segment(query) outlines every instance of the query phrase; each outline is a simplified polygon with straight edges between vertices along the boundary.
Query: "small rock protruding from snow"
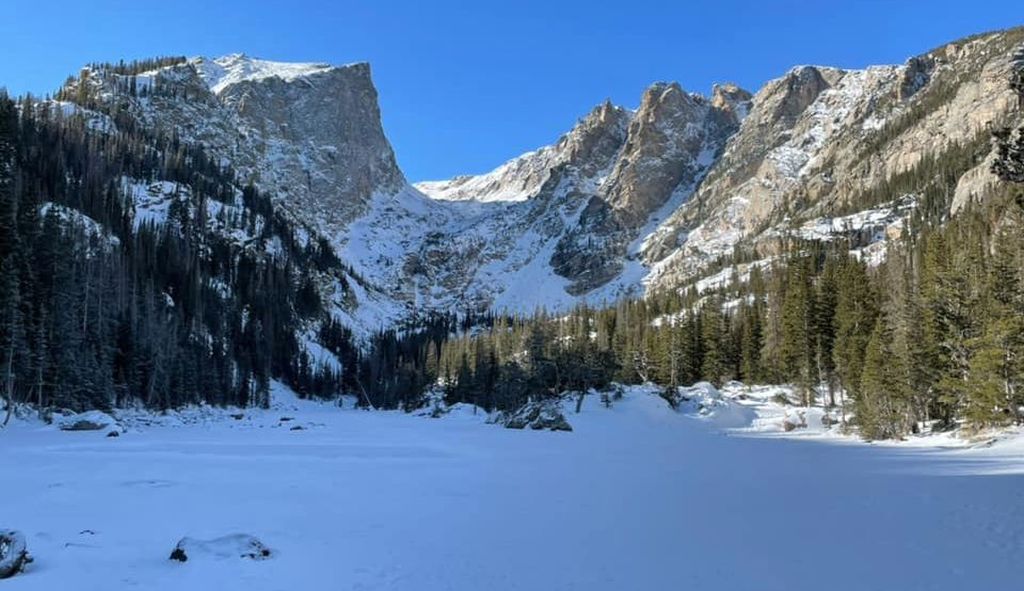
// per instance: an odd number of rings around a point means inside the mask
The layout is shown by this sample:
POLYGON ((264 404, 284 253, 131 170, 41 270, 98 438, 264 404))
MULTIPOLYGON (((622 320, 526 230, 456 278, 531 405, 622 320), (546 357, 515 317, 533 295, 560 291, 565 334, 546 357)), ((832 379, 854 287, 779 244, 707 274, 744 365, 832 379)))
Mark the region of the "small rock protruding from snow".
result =
POLYGON ((264 560, 270 558, 272 554, 270 549, 254 536, 246 534, 235 534, 209 540, 202 540, 186 537, 180 540, 168 559, 182 562, 186 562, 192 559, 203 558, 223 559, 238 558, 257 560, 264 560))
POLYGON ((0 530, 0 579, 9 578, 22 571, 27 564, 31 563, 32 559, 27 550, 27 546, 24 535, 17 531, 11 530, 0 530))
POLYGON ((794 414, 788 414, 783 418, 782 425, 783 431, 788 433, 797 429, 802 429, 807 427, 806 416, 803 412, 798 411, 794 414))

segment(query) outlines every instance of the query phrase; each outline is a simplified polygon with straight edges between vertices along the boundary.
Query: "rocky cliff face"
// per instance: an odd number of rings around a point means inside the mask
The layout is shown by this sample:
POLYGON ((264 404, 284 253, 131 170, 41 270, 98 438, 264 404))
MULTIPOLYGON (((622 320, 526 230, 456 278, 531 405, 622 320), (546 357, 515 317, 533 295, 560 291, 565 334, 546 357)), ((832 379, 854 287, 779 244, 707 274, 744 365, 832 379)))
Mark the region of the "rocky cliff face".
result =
POLYGON ((733 85, 717 85, 709 97, 688 93, 675 83, 656 83, 645 91, 635 112, 605 102, 554 143, 518 157, 487 174, 408 185, 383 132, 368 65, 282 64, 235 55, 217 59, 197 58, 132 77, 138 92, 126 93, 123 79, 97 72, 72 82, 68 94, 86 98, 98 110, 130 112, 139 125, 171 132, 186 142, 200 143, 238 172, 240 185, 251 181, 270 195, 305 231, 328 240, 359 277, 356 300, 336 301, 342 317, 369 330, 431 309, 498 308, 522 311, 571 305, 579 300, 608 301, 625 294, 684 285, 738 245, 755 246, 765 257, 792 235, 822 239, 854 231, 858 249, 898 232, 899 224, 924 198, 911 190, 895 195, 915 176, 955 175, 953 212, 999 185, 986 163, 989 130, 1019 122, 1022 114, 1008 80, 1024 66, 1024 29, 980 36, 944 46, 900 65, 853 70, 797 66, 753 95, 733 85), (892 202, 876 203, 883 194, 892 202))
POLYGON ((641 226, 649 215, 665 203, 672 192, 681 185, 692 186, 715 158, 729 136, 735 131, 738 122, 727 117, 714 104, 703 97, 687 94, 676 84, 654 84, 645 92, 637 113, 628 130, 627 141, 612 171, 603 197, 626 226, 641 226))
MULTIPOLYGON (((525 250, 531 254, 522 266, 541 273, 556 287, 554 301, 559 304, 580 296, 605 301, 636 289, 633 281, 618 281, 634 253, 629 248, 645 227, 662 219, 689 196, 748 111, 750 95, 732 85, 717 86, 711 99, 687 93, 676 84, 658 83, 645 91, 639 108, 633 113, 606 103, 594 109, 556 143, 520 157, 487 174, 476 177, 461 177, 451 181, 422 183, 416 187, 435 199, 469 203, 518 203, 501 211, 499 228, 492 223, 482 223, 491 231, 515 237, 521 250, 523 238, 538 237, 525 250)), ((489 247, 481 249, 483 267, 509 255, 510 249, 489 247)), ((499 280, 495 303, 512 303, 504 296, 508 282, 499 280)), ((545 305, 546 300, 516 298, 530 307, 545 305)))
POLYGON ((713 99, 686 93, 676 84, 659 83, 652 86, 644 94, 605 182, 593 193, 576 226, 572 227, 560 241, 550 263, 557 272, 571 281, 568 291, 576 295, 582 295, 606 285, 622 275, 630 258, 636 256, 636 248, 630 244, 645 233, 644 227, 658 222, 687 199, 720 153, 731 134, 735 132, 747 109, 750 95, 734 86, 716 87, 713 99))
POLYGON ((677 211, 656 231, 643 255, 653 274, 648 279, 654 285, 670 285, 698 273, 705 263, 728 252, 740 241, 759 242, 770 252, 772 239, 811 218, 828 218, 865 204, 865 194, 896 190, 908 176, 939 176, 929 165, 946 162, 938 167, 960 179, 953 205, 954 214, 971 195, 979 196, 998 181, 988 172, 989 135, 992 129, 1009 124, 1021 117, 1014 92, 1009 88, 1010 72, 1020 66, 1019 48, 1024 41, 1024 30, 1014 29, 947 45, 897 66, 879 66, 857 71, 802 66, 771 82, 755 95, 750 113, 692 199, 677 211), (963 158, 972 161, 964 171, 957 168, 963 158))
POLYGON ((133 77, 137 92, 134 97, 124 93, 123 77, 99 72, 71 84, 89 86, 88 94, 109 105, 126 109, 135 115, 141 125, 176 135, 187 142, 200 143, 238 171, 242 182, 253 182, 301 221, 326 233, 337 231, 366 210, 373 195, 398 193, 406 184, 382 128, 376 92, 368 65, 287 64, 260 60, 238 54, 215 59, 201 57, 133 77))

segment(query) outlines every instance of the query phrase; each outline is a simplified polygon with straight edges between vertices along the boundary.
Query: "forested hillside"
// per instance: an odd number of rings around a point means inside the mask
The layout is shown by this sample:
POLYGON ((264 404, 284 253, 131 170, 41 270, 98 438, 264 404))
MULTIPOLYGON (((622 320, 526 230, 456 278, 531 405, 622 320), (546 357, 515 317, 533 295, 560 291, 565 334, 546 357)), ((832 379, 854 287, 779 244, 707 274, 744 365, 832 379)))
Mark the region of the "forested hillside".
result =
MULTIPOLYGON (((49 407, 80 409, 139 403, 159 409, 199 402, 247 406, 266 403, 269 380, 277 376, 307 395, 336 396, 341 390, 339 368, 317 363, 297 341, 304 327, 324 316, 312 275, 334 274, 344 281, 340 263, 330 249, 312 239, 300 247, 292 228, 274 211, 268 199, 252 187, 238 188, 231 170, 211 161, 200 148, 132 128, 129 121, 110 121, 120 133, 97 133, 90 113, 28 98, 16 102, 0 95, 0 325, 2 394, 8 399, 49 407), (140 212, 132 196, 140 182, 161 188, 165 220, 140 212)), ((351 353, 345 329, 325 323, 338 356, 351 353)))

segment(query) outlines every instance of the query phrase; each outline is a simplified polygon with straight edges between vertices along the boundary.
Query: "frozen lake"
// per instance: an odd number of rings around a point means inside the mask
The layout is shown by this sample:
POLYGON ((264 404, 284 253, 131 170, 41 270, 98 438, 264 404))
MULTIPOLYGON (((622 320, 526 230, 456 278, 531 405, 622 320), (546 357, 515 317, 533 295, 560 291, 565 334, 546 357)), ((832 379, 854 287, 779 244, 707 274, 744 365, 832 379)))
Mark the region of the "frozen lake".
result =
POLYGON ((1017 443, 980 450, 935 450, 787 439, 724 432, 714 423, 674 413, 657 396, 631 395, 608 410, 589 400, 581 415, 569 415, 574 433, 514 431, 483 424, 483 417, 464 414, 437 420, 394 413, 371 413, 310 404, 185 425, 136 428, 115 439, 96 432, 70 433, 31 423, 16 424, 0 434, 0 527, 23 530, 36 561, 26 573, 1 583, 3 590, 233 589, 578 590, 1015 589, 1024 574, 1024 477, 1017 443), (235 533, 255 534, 275 552, 266 562, 199 557, 182 564, 167 559, 180 537, 212 538, 235 533))

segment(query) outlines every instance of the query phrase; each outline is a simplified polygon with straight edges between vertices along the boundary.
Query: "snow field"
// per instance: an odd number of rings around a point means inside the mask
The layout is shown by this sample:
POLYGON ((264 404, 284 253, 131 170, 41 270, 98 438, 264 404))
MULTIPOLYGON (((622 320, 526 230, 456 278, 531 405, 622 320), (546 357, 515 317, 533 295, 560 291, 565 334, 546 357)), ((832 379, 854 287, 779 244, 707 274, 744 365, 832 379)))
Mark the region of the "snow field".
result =
POLYGON ((126 433, 110 440, 101 432, 62 432, 41 423, 16 422, 0 434, 0 527, 21 530, 36 561, 26 573, 4 582, 5 591, 68 589, 246 589, 522 589, 731 589, 1015 589, 1024 555, 1024 464, 1019 436, 981 449, 866 445, 807 429, 801 441, 765 433, 780 431, 770 389, 716 390, 700 385, 688 391, 678 413, 644 387, 631 388, 608 409, 590 395, 579 415, 565 402, 573 433, 516 431, 485 424, 486 415, 461 407, 440 420, 394 412, 367 412, 294 400, 278 385, 273 409, 236 411, 205 408, 159 416, 138 412, 117 416, 126 433), (208 551, 183 564, 167 559, 181 537, 212 540, 237 534, 255 535, 274 552, 268 560, 250 561, 208 551))

